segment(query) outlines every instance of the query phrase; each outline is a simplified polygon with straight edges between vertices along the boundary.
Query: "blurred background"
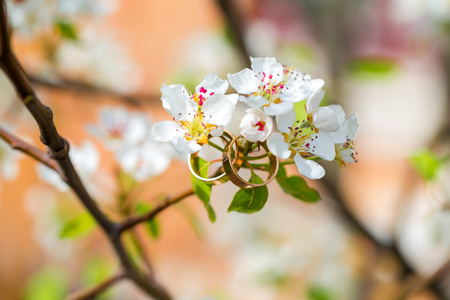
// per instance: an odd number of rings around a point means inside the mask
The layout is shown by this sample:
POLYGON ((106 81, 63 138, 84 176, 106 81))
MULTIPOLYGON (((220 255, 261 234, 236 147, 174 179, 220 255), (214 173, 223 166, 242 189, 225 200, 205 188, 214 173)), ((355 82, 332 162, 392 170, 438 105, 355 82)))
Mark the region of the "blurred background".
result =
MULTIPOLYGON (((103 209, 114 218, 121 218, 130 206, 142 211, 148 210, 163 197, 183 190, 191 184, 186 160, 163 146, 148 142, 152 123, 170 118, 161 105, 159 90, 162 84, 183 84, 192 90, 209 72, 216 72, 223 78, 248 66, 248 57, 276 57, 280 62, 325 80, 326 102, 342 104, 348 115, 357 112, 361 126, 355 141, 358 162, 341 169, 337 163, 324 164, 328 172, 323 180, 308 182, 322 195, 319 203, 305 203, 283 193, 275 183, 269 185, 269 201, 261 212, 249 215, 226 211, 237 188, 230 183, 213 188, 211 203, 217 213, 217 221, 211 224, 201 202, 193 196, 161 214, 153 224, 138 227, 127 243, 131 253, 144 253, 151 258, 159 279, 177 299, 241 300, 422 299, 450 299, 450 186, 449 182, 450 82, 450 0, 192 0, 188 1, 54 0, 6 1, 13 29, 14 48, 41 100, 53 110, 58 131, 72 144, 71 156, 88 188, 103 209), (121 132, 125 123, 132 130, 121 132)), ((50 300, 63 298, 72 291, 99 283, 117 271, 118 264, 106 239, 64 184, 54 174, 0 141, 0 299, 50 300)), ((43 149, 35 123, 16 96, 8 79, 0 72, 0 125, 43 149)), ((147 299, 132 284, 124 281, 113 288, 100 299, 147 299)))

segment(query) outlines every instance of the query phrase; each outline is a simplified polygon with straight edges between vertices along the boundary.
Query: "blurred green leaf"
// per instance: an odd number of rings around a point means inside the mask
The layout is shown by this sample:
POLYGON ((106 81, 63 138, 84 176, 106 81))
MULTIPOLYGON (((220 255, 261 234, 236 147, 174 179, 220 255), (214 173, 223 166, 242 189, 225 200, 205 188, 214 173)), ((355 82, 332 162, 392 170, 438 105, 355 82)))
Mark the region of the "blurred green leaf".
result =
MULTIPOLYGON (((101 257, 96 257, 89 260, 84 266, 82 273, 82 285, 86 287, 90 287, 95 286, 106 280, 112 276, 114 271, 114 267, 112 263, 108 259, 101 257)), ((109 290, 94 298, 98 300, 104 299, 108 299, 111 295, 111 290, 109 290)))
MULTIPOLYGON (((160 235, 160 226, 158 221, 156 217, 155 216, 152 220, 145 222, 145 226, 151 237, 155 238, 156 240, 160 235)), ((151 211, 152 207, 149 203, 143 202, 136 202, 134 206, 134 211, 138 214, 143 214, 147 213, 151 211)))
POLYGON ((185 205, 182 203, 176 206, 176 207, 186 219, 193 229, 199 238, 202 238, 204 231, 203 225, 202 223, 196 214, 192 210, 189 206, 185 205))
POLYGON ((298 176, 293 176, 287 177, 286 171, 284 167, 280 165, 278 172, 276 176, 276 180, 285 193, 289 194, 296 198, 305 202, 316 202, 320 199, 320 195, 318 193, 315 189, 309 187, 304 179, 298 176))
POLYGON ((332 300, 336 298, 334 296, 333 298, 333 293, 328 289, 324 287, 315 285, 312 286, 308 288, 308 300, 332 300))
POLYGON ((138 183, 133 177, 124 171, 120 169, 117 173, 117 178, 118 182, 121 192, 121 194, 126 195, 127 195, 135 188, 138 183))
MULTIPOLYGON (((211 222, 216 222, 216 217, 215 212, 210 204, 210 200, 212 188, 213 187, 209 184, 196 178, 195 176, 191 175, 191 182, 194 192, 203 203, 207 211, 209 218, 211 222)), ((202 177, 208 177, 208 163, 203 159, 197 156, 193 158, 193 162, 192 166, 198 173, 202 177)))
MULTIPOLYGON (((235 211, 246 213, 253 213, 259 211, 264 207, 266 202, 268 198, 268 190, 266 185, 261 187, 245 189, 240 189, 235 195, 228 209, 228 212, 235 211)), ((252 175, 249 182, 258 184, 259 183, 263 183, 263 180, 255 174, 252 175)))
POLYGON ((431 181, 435 180, 438 176, 439 172, 444 164, 445 160, 437 156, 435 153, 428 149, 423 149, 415 152, 408 159, 410 163, 416 171, 423 179, 427 181, 431 181))
POLYGON ((66 20, 65 20, 60 19, 55 22, 55 25, 56 29, 61 36, 66 39, 75 41, 78 40, 78 32, 76 26, 72 23, 66 20))
POLYGON ((395 71, 397 67, 397 63, 393 60, 385 58, 368 57, 366 58, 361 58, 355 59, 350 62, 348 67, 350 74, 362 78, 380 78, 385 77, 391 75, 395 71))
POLYGON ((60 232, 60 239, 67 238, 77 238, 88 234, 95 228, 97 224, 95 220, 90 213, 84 212, 66 221, 62 228, 60 232))
POLYGON ((68 292, 68 281, 65 273, 61 270, 57 268, 53 267, 47 267, 33 274, 28 280, 26 284, 24 300, 59 300, 63 299, 67 296, 68 292))

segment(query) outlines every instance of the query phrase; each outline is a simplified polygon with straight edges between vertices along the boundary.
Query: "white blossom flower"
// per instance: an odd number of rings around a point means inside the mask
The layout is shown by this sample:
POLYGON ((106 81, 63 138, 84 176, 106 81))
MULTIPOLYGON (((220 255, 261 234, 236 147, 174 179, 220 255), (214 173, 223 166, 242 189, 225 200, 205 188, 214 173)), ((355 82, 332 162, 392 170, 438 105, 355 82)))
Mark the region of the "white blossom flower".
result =
POLYGON ((116 155, 116 159, 124 171, 138 181, 142 181, 161 174, 169 167, 172 159, 172 152, 173 150, 169 145, 157 142, 151 139, 148 139, 141 144, 134 147, 129 147, 120 151, 116 155))
POLYGON ((324 96, 325 92, 323 90, 319 90, 308 98, 306 102, 306 106, 307 118, 316 129, 323 131, 331 132, 335 132, 340 129, 340 125, 344 122, 345 118, 345 113, 341 105, 319 106, 324 96))
POLYGON ((252 142, 265 141, 268 137, 272 131, 273 125, 272 119, 264 113, 261 109, 257 108, 251 108, 246 110, 247 114, 243 117, 240 124, 241 134, 248 140, 252 142))
POLYGON ((269 150, 275 155, 283 159, 290 158, 293 154, 296 166, 301 174, 311 179, 318 179, 324 177, 325 171, 316 161, 304 159, 318 157, 326 160, 331 161, 335 158, 335 149, 334 144, 327 133, 316 133, 314 129, 305 122, 296 121, 296 116, 294 111, 285 114, 277 117, 277 126, 281 133, 274 133, 269 137, 268 142, 269 150))
MULTIPOLYGON (((71 159, 76 170, 80 176, 82 180, 89 181, 97 171, 100 161, 100 155, 97 149, 93 143, 89 141, 85 141, 80 147, 71 144, 69 155, 71 159)), ((64 183, 59 175, 55 172, 44 165, 40 163, 37 167, 37 171, 39 178, 43 181, 52 185, 62 192, 66 192, 69 190, 68 186, 64 183)))
POLYGON ((342 167, 346 162, 350 163, 357 162, 356 157, 355 158, 356 153, 354 150, 354 139, 356 135, 359 128, 359 122, 356 114, 353 114, 342 124, 341 129, 337 132, 331 134, 331 140, 340 140, 344 139, 344 142, 338 143, 335 144, 336 154, 336 159, 342 167))
POLYGON ((301 101, 307 98, 321 88, 324 84, 323 79, 312 79, 309 75, 300 73, 297 69, 286 67, 277 62, 276 58, 251 58, 252 64, 252 70, 247 68, 234 74, 228 74, 228 78, 232 86, 241 94, 246 94, 249 96, 240 96, 239 100, 244 102, 251 107, 262 108, 265 113, 272 116, 287 113, 293 109, 293 103, 301 101))
POLYGON ((228 82, 219 78, 215 72, 207 75, 203 81, 197 86, 194 94, 190 95, 183 85, 163 85, 161 89, 163 107, 174 117, 173 121, 164 121, 156 124, 152 130, 156 141, 169 142, 180 153, 185 154, 198 152, 204 144, 208 144, 208 136, 220 136, 223 132, 223 127, 231 121, 237 100, 237 94, 224 95, 228 87, 228 82))
POLYGON ((150 132, 151 124, 147 116, 141 113, 136 113, 128 111, 125 107, 103 107, 99 114, 100 122, 96 125, 89 125, 88 130, 103 141, 104 141, 110 150, 115 151, 119 151, 125 147, 131 146, 135 146, 140 143, 142 143, 149 138, 150 132))
POLYGON ((103 141, 104 141, 108 148, 113 151, 116 160, 122 169, 138 181, 142 181, 154 176, 159 175, 167 169, 174 155, 172 148, 166 144, 155 141, 152 134, 152 124, 148 117, 142 113, 129 111, 123 107, 106 107, 101 110, 99 115, 100 119, 99 125, 89 125, 89 130, 103 141))

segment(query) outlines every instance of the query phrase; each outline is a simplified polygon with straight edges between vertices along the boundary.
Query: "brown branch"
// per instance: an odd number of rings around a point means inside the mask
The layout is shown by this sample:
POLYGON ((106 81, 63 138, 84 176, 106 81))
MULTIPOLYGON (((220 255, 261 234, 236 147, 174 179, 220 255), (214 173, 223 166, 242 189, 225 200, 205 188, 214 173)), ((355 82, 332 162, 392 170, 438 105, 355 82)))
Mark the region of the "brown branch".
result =
POLYGON ((37 85, 48 88, 59 90, 70 90, 76 92, 89 94, 100 95, 111 97, 123 103, 135 106, 150 105, 155 103, 159 103, 160 96, 155 94, 156 95, 148 94, 122 94, 112 90, 100 87, 86 83, 67 79, 65 78, 59 78, 56 80, 50 80, 40 77, 36 76, 28 75, 28 78, 32 84, 37 85))
POLYGON ((41 142, 48 147, 51 157, 57 162, 65 177, 68 184, 84 206, 95 219, 106 234, 114 249, 121 263, 127 277, 149 295, 159 300, 171 300, 170 296, 160 285, 155 282, 153 278, 146 278, 140 273, 136 269, 128 256, 123 244, 118 228, 118 224, 111 222, 103 212, 99 208, 86 189, 72 163, 69 156, 69 146, 65 139, 60 136, 53 121, 53 114, 50 108, 42 104, 30 85, 25 72, 12 51, 9 39, 7 16, 5 1, 1 0, 0 11, 0 66, 4 71, 12 83, 17 93, 24 104, 35 120, 39 128, 41 142))
POLYGON ((44 164, 58 173, 61 177, 65 177, 61 169, 56 160, 52 159, 48 154, 42 151, 36 147, 30 144, 18 137, 10 133, 0 126, 0 138, 4 140, 8 144, 9 144, 11 148, 22 152, 27 155, 44 164))
POLYGON ((122 232, 128 230, 141 223, 152 220, 155 216, 170 206, 179 202, 185 198, 189 196, 194 194, 193 188, 189 188, 179 194, 178 195, 166 198, 163 202, 159 203, 154 209, 147 213, 133 218, 130 218, 123 222, 119 227, 119 232, 122 232))
POLYGON ((217 4, 221 9, 234 39, 238 50, 241 56, 242 61, 244 62, 246 66, 250 66, 250 56, 247 47, 245 43, 244 28, 243 20, 245 20, 245 16, 242 14, 241 16, 237 11, 237 5, 240 3, 233 3, 233 0, 216 0, 217 4))
POLYGON ((71 293, 66 299, 67 300, 85 300, 92 299, 97 296, 104 292, 109 288, 126 277, 126 273, 122 273, 114 276, 97 285, 97 286, 85 289, 71 293))
POLYGON ((426 278, 419 277, 412 280, 411 281, 396 299, 399 300, 405 300, 412 296, 423 289, 432 284, 446 278, 450 272, 450 258, 437 270, 433 274, 426 278))

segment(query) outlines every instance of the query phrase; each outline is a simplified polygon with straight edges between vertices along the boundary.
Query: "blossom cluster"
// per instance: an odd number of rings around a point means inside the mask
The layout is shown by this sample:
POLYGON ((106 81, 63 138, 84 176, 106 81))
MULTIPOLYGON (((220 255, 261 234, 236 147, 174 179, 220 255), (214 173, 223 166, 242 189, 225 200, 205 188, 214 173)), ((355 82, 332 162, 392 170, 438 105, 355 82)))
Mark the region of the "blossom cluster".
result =
POLYGON ((359 127, 357 116, 353 115, 346 119, 344 109, 339 105, 320 106, 325 93, 322 89, 325 82, 321 79, 312 79, 310 75, 301 72, 295 68, 282 65, 274 58, 251 58, 251 69, 247 68, 234 74, 228 74, 228 81, 222 79, 215 73, 209 74, 196 88, 194 93, 188 92, 183 85, 163 85, 161 89, 163 106, 173 117, 173 121, 164 121, 156 124, 153 129, 154 137, 157 141, 168 142, 179 152, 185 154, 201 151, 203 145, 207 145, 211 137, 222 135, 224 129, 232 119, 237 101, 243 102, 249 106, 244 117, 240 121, 240 133, 248 142, 266 142, 271 153, 281 159, 292 158, 301 174, 311 179, 318 179, 324 176, 325 170, 315 160, 322 159, 329 161, 337 160, 342 167, 347 162, 355 162, 354 139, 359 127), (299 118, 294 108, 298 106, 305 107, 306 118, 299 118), (226 94, 229 84, 236 90, 238 94, 226 94))

